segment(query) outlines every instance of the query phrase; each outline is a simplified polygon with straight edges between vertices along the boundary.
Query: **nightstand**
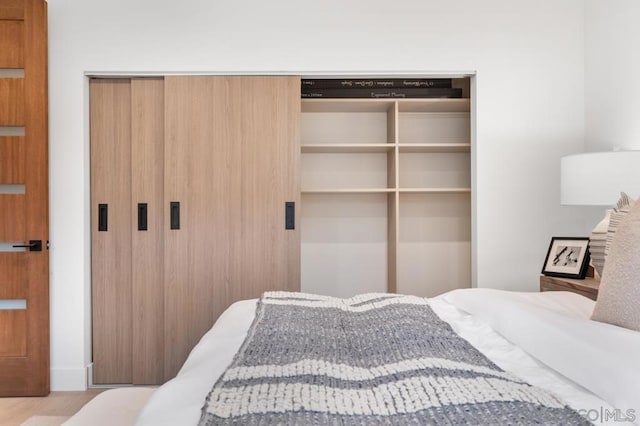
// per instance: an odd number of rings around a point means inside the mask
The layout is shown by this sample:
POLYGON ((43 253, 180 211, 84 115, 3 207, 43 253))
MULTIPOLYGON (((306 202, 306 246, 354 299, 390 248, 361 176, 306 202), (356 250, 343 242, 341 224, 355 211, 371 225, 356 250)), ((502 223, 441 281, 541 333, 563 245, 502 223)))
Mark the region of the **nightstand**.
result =
POLYGON ((568 291, 582 295, 593 300, 597 299, 598 292, 600 283, 600 279, 593 276, 593 270, 590 268, 585 279, 572 279, 540 275, 540 291, 568 291))

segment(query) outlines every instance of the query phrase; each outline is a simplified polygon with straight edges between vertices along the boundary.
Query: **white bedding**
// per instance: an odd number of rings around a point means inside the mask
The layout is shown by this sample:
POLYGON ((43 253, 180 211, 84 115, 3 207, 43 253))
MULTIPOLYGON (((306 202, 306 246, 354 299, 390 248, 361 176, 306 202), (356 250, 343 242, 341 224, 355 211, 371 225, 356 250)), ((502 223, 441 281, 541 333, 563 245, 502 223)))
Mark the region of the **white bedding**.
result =
MULTIPOLYGON (((568 324, 573 328, 563 331, 565 338, 575 332, 576 340, 590 338, 574 328, 583 323, 593 323, 588 319, 595 303, 581 296, 562 292, 532 293, 487 292, 483 290, 473 289, 453 292, 432 300, 431 305, 435 312, 461 335, 503 369, 519 376, 534 385, 543 387, 555 393, 576 410, 585 410, 589 419, 601 424, 603 410, 613 411, 611 406, 575 382, 584 383, 569 375, 574 381, 568 379, 533 358, 523 350, 499 335, 488 324, 498 327, 503 319, 491 318, 490 311, 498 308, 521 320, 508 322, 509 327, 502 327, 518 337, 518 344, 525 347, 540 346, 539 353, 553 353, 552 349, 541 333, 529 336, 517 332, 518 324, 529 332, 530 322, 548 324, 543 320, 550 316, 552 326, 561 327, 568 324), (473 317, 463 311, 474 312, 473 317), (557 318, 567 318, 564 323, 557 318)), ((158 389, 151 397, 138 417, 136 425, 197 425, 205 398, 214 383, 230 362, 243 341, 254 316, 255 300, 236 302, 224 312, 212 328, 193 350, 177 376, 158 389)), ((577 365, 579 371, 583 364, 566 359, 564 364, 577 365)), ((588 376, 592 373, 585 369, 581 375, 588 376)), ((630 372, 638 372, 636 366, 630 372)), ((639 332, 635 339, 640 342, 639 332)))
MULTIPOLYGON (((502 368, 523 378, 534 385, 543 387, 556 393, 575 409, 580 410, 592 421, 599 424, 627 420, 637 421, 640 376, 637 361, 640 351, 640 334, 605 324, 588 321, 595 302, 577 295, 561 292, 535 293, 518 293, 481 289, 453 291, 431 301, 432 308, 460 334, 502 368), (624 409, 615 411, 604 399, 624 409), (597 397, 579 385, 581 384, 602 397, 597 397), (558 371, 553 370, 535 359, 541 360, 558 371)), ((217 378, 229 363, 244 339, 254 314, 255 300, 236 303, 228 309, 194 349, 178 376, 160 388, 138 416, 138 424, 196 424, 206 395, 217 378)), ((84 407, 68 424, 100 424, 129 425, 154 390, 142 388, 122 388, 105 392, 84 407)))
MULTIPOLYGON (((640 333, 613 325, 589 320, 595 303, 581 296, 566 292, 539 293, 537 297, 523 293, 508 292, 488 289, 476 289, 472 292, 459 290, 445 294, 441 298, 470 314, 546 365, 587 389, 620 410, 616 420, 640 420, 640 333)), ((583 404, 583 409, 601 408, 583 404)))
POLYGON ((151 395, 155 392, 156 388, 135 386, 137 387, 125 387, 108 390, 99 394, 88 403, 72 417, 62 424, 64 426, 126 426, 133 425, 142 408, 146 403, 151 395))

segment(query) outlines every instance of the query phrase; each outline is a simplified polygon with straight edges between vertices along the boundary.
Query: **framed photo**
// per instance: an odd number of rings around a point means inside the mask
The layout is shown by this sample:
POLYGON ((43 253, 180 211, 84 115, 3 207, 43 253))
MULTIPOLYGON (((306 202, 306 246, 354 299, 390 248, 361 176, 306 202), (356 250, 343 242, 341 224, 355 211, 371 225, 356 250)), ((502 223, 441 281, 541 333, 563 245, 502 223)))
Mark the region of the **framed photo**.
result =
POLYGON ((581 279, 585 278, 590 259, 588 247, 589 238, 583 237, 552 237, 552 239, 547 253, 542 271, 544 275, 568 278, 581 279))

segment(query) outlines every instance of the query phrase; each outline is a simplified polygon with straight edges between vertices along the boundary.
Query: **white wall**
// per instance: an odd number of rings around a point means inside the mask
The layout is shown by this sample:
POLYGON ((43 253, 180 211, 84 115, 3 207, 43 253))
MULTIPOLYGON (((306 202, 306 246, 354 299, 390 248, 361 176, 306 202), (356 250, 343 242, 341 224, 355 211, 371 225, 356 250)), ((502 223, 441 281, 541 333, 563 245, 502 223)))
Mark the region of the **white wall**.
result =
POLYGON ((395 1, 365 0, 312 2, 303 0, 243 1, 49 0, 50 76, 51 270, 51 311, 52 389, 83 389, 85 367, 90 360, 89 318, 89 183, 86 72, 264 72, 291 71, 309 74, 326 71, 412 72, 477 71, 477 286, 536 291, 542 263, 551 235, 585 235, 591 224, 580 219, 579 210, 559 206, 559 157, 584 150, 584 1, 445 0, 395 1))
POLYGON ((640 150, 640 54, 640 3, 636 0, 617 0, 613 2, 605 0, 587 0, 585 10, 585 142, 587 151, 609 151, 615 148, 640 150))

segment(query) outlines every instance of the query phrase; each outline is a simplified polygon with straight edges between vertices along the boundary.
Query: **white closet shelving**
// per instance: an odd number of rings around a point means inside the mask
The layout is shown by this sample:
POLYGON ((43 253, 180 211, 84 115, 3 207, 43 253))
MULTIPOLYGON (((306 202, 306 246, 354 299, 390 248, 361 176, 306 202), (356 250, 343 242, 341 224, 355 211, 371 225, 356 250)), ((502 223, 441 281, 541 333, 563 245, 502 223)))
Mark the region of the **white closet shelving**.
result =
POLYGON ((363 292, 393 292, 431 296, 456 288, 469 287, 471 282, 471 157, 469 79, 455 79, 456 84, 464 88, 465 98, 458 99, 303 99, 301 119, 302 249, 302 291, 346 297, 363 292))

